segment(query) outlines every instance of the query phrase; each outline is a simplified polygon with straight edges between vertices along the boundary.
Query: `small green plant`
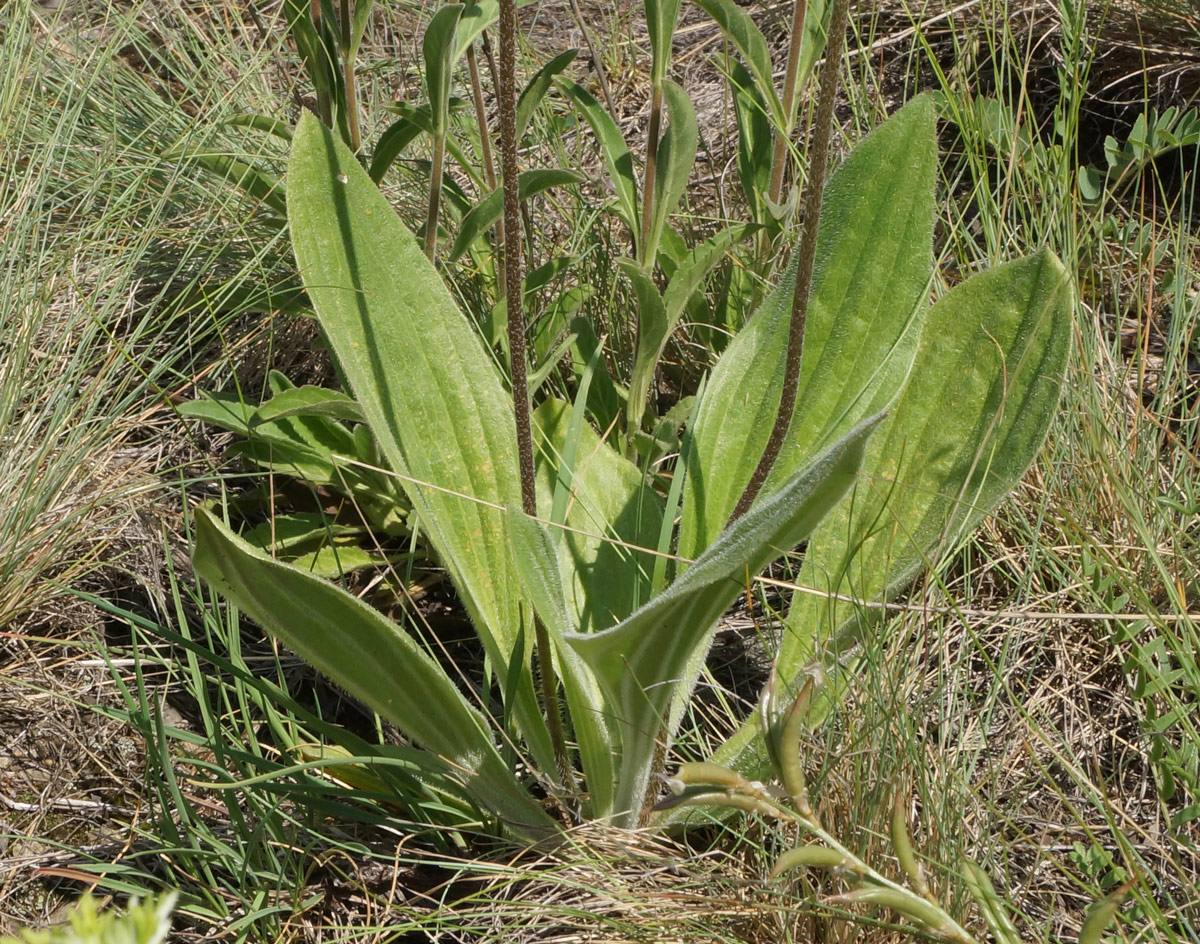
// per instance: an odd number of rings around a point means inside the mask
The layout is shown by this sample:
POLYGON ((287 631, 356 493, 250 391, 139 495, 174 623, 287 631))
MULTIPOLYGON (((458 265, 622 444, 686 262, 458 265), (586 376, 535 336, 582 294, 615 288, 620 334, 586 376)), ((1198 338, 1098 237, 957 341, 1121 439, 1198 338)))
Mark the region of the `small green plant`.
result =
POLYGON ((20 931, 18 936, 0 938, 0 944, 164 944, 171 929, 170 916, 178 895, 171 892, 158 899, 149 898, 143 901, 133 900, 125 913, 121 914, 113 910, 101 911, 95 899, 88 895, 81 898, 75 910, 71 913, 68 926, 58 928, 20 931))
MULTIPOLYGON (((543 800, 569 814, 631 827, 646 820, 655 780, 676 733, 717 620, 756 572, 803 540, 809 541, 804 575, 830 593, 813 612, 806 596, 794 608, 776 672, 789 685, 813 661, 854 665, 845 652, 871 628, 858 605, 895 594, 1004 495, 1030 464, 1056 408, 1069 341, 1070 287, 1060 264, 1047 252, 979 273, 929 308, 935 153, 932 103, 924 96, 909 104, 857 147, 825 188, 797 397, 787 437, 756 502, 740 517, 733 513, 763 452, 779 405, 796 276, 790 272, 724 354, 694 408, 682 454, 664 496, 638 466, 602 441, 585 420, 583 388, 572 403, 546 398, 527 421, 536 461, 522 460, 511 430, 528 409, 519 298, 509 306, 514 395, 422 251, 346 145, 313 117, 305 115, 295 133, 288 173, 288 211, 297 262, 328 339, 365 419, 475 625, 503 701, 504 719, 482 714, 421 643, 359 599, 238 539, 209 508, 197 510, 195 569, 241 609, 390 721, 424 750, 440 784, 494 813, 504 831, 529 840, 554 835, 560 827, 543 800), (519 737, 526 763, 515 766, 507 744, 519 737)), ((750 739, 738 737, 720 753, 738 759, 750 739)))
POLYGON ((275 515, 246 536, 252 543, 311 571, 333 577, 383 562, 360 546, 382 535, 396 537, 412 535, 407 519, 410 505, 394 477, 379 468, 383 461, 355 400, 341 392, 314 386, 295 387, 281 372, 272 371, 267 379, 272 397, 257 407, 248 405, 241 394, 208 394, 202 399, 181 405, 179 413, 247 437, 230 448, 229 456, 244 460, 267 472, 296 477, 315 489, 326 489, 340 497, 344 511, 332 517, 315 510, 275 515))

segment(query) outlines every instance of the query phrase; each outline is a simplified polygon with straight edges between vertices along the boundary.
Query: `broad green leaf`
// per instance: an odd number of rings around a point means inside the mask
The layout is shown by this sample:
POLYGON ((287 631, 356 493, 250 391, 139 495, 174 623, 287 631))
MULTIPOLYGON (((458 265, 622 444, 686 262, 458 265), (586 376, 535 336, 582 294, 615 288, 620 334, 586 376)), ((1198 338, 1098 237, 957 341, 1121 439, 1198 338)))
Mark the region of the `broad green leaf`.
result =
POLYGON ((564 640, 576 628, 567 611, 554 540, 545 528, 514 506, 510 509, 512 538, 518 573, 529 596, 553 643, 559 671, 585 776, 591 816, 597 818, 609 816, 613 812, 614 762, 614 743, 606 719, 606 711, 601 690, 591 670, 564 640))
POLYGON ((333 679, 441 761, 446 778, 461 783, 480 804, 503 818, 516 832, 534 839, 555 831, 554 822, 527 793, 502 760, 490 738, 486 719, 469 705, 438 664, 404 631, 370 606, 320 578, 269 557, 229 532, 207 509, 197 509, 194 566, 197 573, 252 618, 325 675, 333 679))
POLYGON ((534 74, 519 97, 516 108, 516 138, 518 142, 523 140, 529 122, 553 82, 554 77, 563 72, 577 56, 578 49, 569 49, 552 59, 534 74))
POLYGON ((616 122, 598 102, 583 88, 571 80, 561 79, 558 84, 576 106, 595 134, 609 179, 616 193, 618 215, 629 230, 632 239, 637 240, 639 236, 637 179, 635 174, 632 155, 616 122))
POLYGON ((669 80, 664 80, 663 89, 669 123, 658 144, 649 246, 643 248, 644 258, 653 261, 657 256, 658 248, 668 221, 677 208, 684 193, 695 160, 699 137, 697 120, 690 98, 680 86, 669 80))
MULTIPOLYGON (((454 242, 447 257, 447 261, 455 261, 465 253, 475 241, 501 218, 503 211, 503 188, 498 186, 473 207, 462 220, 454 242)), ((519 199, 523 201, 532 196, 554 187, 578 183, 586 178, 572 169, 528 169, 519 173, 519 199)))
POLYGON ((698 5, 715 20, 728 40, 735 46, 753 80, 753 90, 768 109, 776 127, 782 129, 787 127, 782 105, 775 89, 772 62, 769 47, 762 33, 749 15, 732 0, 694 0, 698 5))
POLYGON ((645 18, 650 40, 652 60, 651 69, 651 84, 657 88, 664 80, 672 51, 672 42, 681 0, 645 0, 645 18))
POLYGON ((557 489, 565 487, 565 523, 570 529, 555 535, 567 608, 578 631, 588 633, 610 628, 631 614, 639 601, 646 599, 653 557, 613 542, 614 538, 638 548, 654 549, 661 525, 663 510, 662 498, 646 485, 640 469, 602 441, 586 422, 571 427, 576 415, 572 405, 550 398, 535 411, 535 447, 538 452, 538 486, 545 499, 539 498, 540 507, 550 507, 557 489))
POLYGON ((673 705, 689 697, 693 680, 686 672, 709 642, 718 618, 743 589, 746 580, 806 537, 854 483, 866 442, 879 418, 875 418, 856 428, 774 495, 760 503, 731 526, 675 583, 616 627, 598 634, 571 634, 566 641, 583 657, 599 680, 621 738, 620 778, 615 801, 617 825, 632 825, 637 822, 661 736, 669 741, 668 719, 674 715, 673 705))
MULTIPOLYGON (((527 613, 513 568, 503 508, 520 497, 511 400, 496 367, 431 264, 349 149, 310 115, 303 116, 297 129, 288 172, 290 223, 297 262, 329 342, 391 469, 398 473, 427 534, 446 567, 496 669, 502 674, 527 613)), ((538 762, 553 770, 553 753, 530 678, 516 712, 538 762)))
MULTIPOLYGON (((936 153, 931 102, 920 96, 857 145, 827 185, 806 332, 798 399, 788 439, 763 492, 769 494, 808 460, 864 418, 886 407, 898 392, 910 368, 929 289, 936 153), (903 172, 879 173, 880 167, 903 168, 903 172)), ((688 466, 679 554, 695 558, 721 531, 765 447, 778 405, 783 376, 794 281, 794 264, 727 349, 713 373, 698 414, 688 466)))
MULTIPOLYGON (((863 601, 892 598, 909 584, 922 567, 932 565, 1008 493, 1032 463, 1057 409, 1070 343, 1072 291, 1066 271, 1050 252, 1043 253, 978 274, 954 289, 931 309, 911 380, 870 445, 859 486, 812 535, 798 579, 801 585, 863 601)), ((825 662, 830 683, 809 713, 814 722, 834 704, 849 683, 833 655, 864 635, 879 614, 849 602, 806 593, 795 595, 777 665, 778 676, 790 684, 813 658, 825 662)), ((756 777, 765 774, 754 727, 746 724, 715 753, 713 761, 756 777)))
POLYGON ((452 3, 440 7, 432 18, 423 36, 422 47, 425 64, 425 83, 434 136, 438 138, 444 137, 448 129, 450 94, 454 65, 455 37, 459 21, 464 9, 464 4, 452 3))
MULTIPOLYGON (((910 382, 868 451, 863 484, 811 538, 800 578, 802 584, 869 602, 902 590, 922 567, 933 564, 1009 492, 1033 462, 1057 409, 1070 343, 1072 292, 1067 273, 1050 252, 1045 252, 979 273, 953 289, 930 310, 910 382)), ((860 606, 805 593, 795 598, 779 658, 779 673, 789 681, 820 642, 859 635, 867 624, 859 621, 860 606)))

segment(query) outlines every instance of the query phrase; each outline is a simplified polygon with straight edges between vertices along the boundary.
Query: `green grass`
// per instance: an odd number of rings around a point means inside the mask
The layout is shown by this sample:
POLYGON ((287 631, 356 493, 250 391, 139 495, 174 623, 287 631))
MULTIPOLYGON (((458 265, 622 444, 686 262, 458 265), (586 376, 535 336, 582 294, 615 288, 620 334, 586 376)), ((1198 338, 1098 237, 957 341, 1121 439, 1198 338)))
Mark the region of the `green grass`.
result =
MULTIPOLYGON (((217 177, 169 154, 189 148, 234 155, 282 171, 283 143, 220 123, 238 112, 296 115, 287 99, 299 70, 281 32, 233 25, 230 6, 172 7, 156 20, 148 6, 46 10, 17 0, 0 25, 0 447, 0 622, 22 638, 52 633, 48 619, 70 585, 103 591, 114 567, 162 589, 159 610, 127 601, 99 603, 117 632, 69 651, 108 659, 110 682, 97 710, 123 722, 145 746, 142 803, 126 853, 44 834, 109 894, 183 887, 177 914, 188 928, 237 940, 385 940, 439 932, 474 940, 518 940, 558 929, 615 939, 766 940, 895 940, 899 933, 876 920, 851 925, 817 902, 833 888, 807 877, 760 883, 790 839, 782 828, 755 820, 730 820, 689 847, 589 836, 540 860, 485 845, 473 851, 427 825, 450 810, 468 834, 480 827, 454 798, 420 795, 403 763, 375 770, 409 805, 392 807, 378 784, 352 786, 345 765, 297 769, 289 748, 322 739, 356 757, 387 734, 176 571, 138 565, 149 545, 166 560, 188 546, 149 512, 153 500, 172 515, 219 461, 200 452, 163 395, 238 384, 251 400, 280 344, 258 294, 290 283, 290 250, 268 215, 217 177), (165 694, 190 706, 186 725, 162 720, 165 694)), ((953 264, 948 277, 1047 244, 1078 271, 1081 297, 1067 399, 1042 457, 1020 492, 888 621, 844 710, 806 743, 810 782, 831 831, 876 867, 898 877, 886 836, 893 791, 910 790, 914 843, 951 914, 976 922, 959 864, 964 854, 983 865, 1010 903, 1024 940, 1073 940, 1088 903, 1138 876, 1113 940, 1200 941, 1200 726, 1195 719, 1200 690, 1200 405, 1200 316, 1193 287, 1198 252, 1190 189, 1155 171, 1088 207, 1077 197, 1081 116, 1095 106, 1085 91, 1106 10, 1080 20, 1068 5, 1039 11, 1058 32, 1066 96, 1048 113, 1031 69, 1047 62, 1002 3, 972 13, 984 28, 931 24, 900 44, 886 41, 911 23, 903 9, 860 20, 857 41, 889 52, 887 71, 874 54, 851 55, 843 116, 851 140, 878 122, 896 91, 936 86, 958 128, 945 155, 940 256, 953 264), (996 79, 1007 125, 988 124, 974 100, 980 69, 1005 57, 1015 65, 996 79), (1036 144, 1020 142, 1013 115, 1042 121, 1036 144)), ((533 236, 534 250, 583 256, 572 282, 597 289, 582 308, 609 336, 611 370, 622 377, 632 345, 625 288, 613 269, 625 237, 586 209, 595 194, 586 188, 545 199, 536 209, 558 222, 533 236)), ((372 26, 359 77, 371 140, 394 88, 416 89, 414 10, 372 26)), ((717 347, 711 327, 689 324, 675 341, 673 376, 691 382, 717 347)), ((412 162, 392 173, 386 187, 410 218, 420 217, 420 166, 412 162)), ((546 167, 585 153, 539 116, 546 167)), ((628 45, 603 47, 613 91, 628 96, 628 45)), ((492 288, 466 264, 450 271, 462 299, 489 299, 492 288)), ((698 190, 687 225, 704 232, 715 197, 698 190)), ((1162 5, 1145 22, 1178 32, 1193 21, 1162 5)), ((697 744, 727 721, 696 712, 697 744)), ((63 696, 27 678, 18 684, 34 700, 63 696)), ((731 182, 718 203, 736 216, 741 199, 731 182)), ((746 711, 727 695, 716 711, 746 711)))
MULTIPOLYGON (((68 583, 129 549, 128 533, 165 472, 162 447, 175 437, 162 394, 182 388, 214 358, 218 333, 237 311, 235 292, 278 279, 279 250, 226 190, 181 162, 163 159, 167 150, 198 133, 212 139, 215 128, 191 116, 229 110, 244 97, 266 93, 249 82, 228 83, 232 65, 213 49, 198 69, 187 57, 203 47, 199 37, 182 28, 172 50, 161 50, 135 14, 111 10, 88 25, 88 12, 51 14, 30 3, 10 4, 3 29, 3 152, 0 158, 0 206, 4 221, 0 253, 0 359, 0 424, 5 432, 0 477, 6 497, 0 521, 0 623, 44 605, 68 583), (171 89, 149 81, 128 63, 155 47, 164 71, 190 63, 171 89), (85 26, 96 32, 100 40, 80 41, 85 26)), ((244 75, 257 76, 265 54, 246 49, 244 75)))

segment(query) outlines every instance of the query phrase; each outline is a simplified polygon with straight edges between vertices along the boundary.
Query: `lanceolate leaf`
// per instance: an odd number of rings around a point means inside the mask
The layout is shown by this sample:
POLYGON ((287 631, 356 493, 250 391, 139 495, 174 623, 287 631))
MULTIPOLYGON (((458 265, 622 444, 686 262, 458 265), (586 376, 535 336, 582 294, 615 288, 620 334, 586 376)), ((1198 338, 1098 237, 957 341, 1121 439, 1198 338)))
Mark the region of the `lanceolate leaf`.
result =
POLYGON ((537 71, 520 95, 516 109, 516 133, 518 142, 522 141, 529 122, 553 82, 554 77, 563 72, 577 56, 578 49, 569 49, 552 59, 537 71))
POLYGON ((661 345, 665 345, 668 334, 666 309, 661 294, 651 276, 633 259, 620 259, 617 264, 632 284, 637 302, 637 351, 626 404, 626 433, 631 439, 641 427, 642 419, 657 364, 657 353, 661 345))
POLYGON ((729 76, 738 131, 738 177, 749 207, 751 219, 759 223, 767 223, 768 215, 764 199, 769 189, 772 153, 772 140, 771 123, 767 116, 766 105, 745 67, 735 60, 728 58, 726 64, 729 76))
POLYGON ((454 65, 455 37, 459 21, 464 9, 463 4, 451 3, 440 7, 431 20, 425 32, 422 45, 426 71, 425 82, 431 112, 434 135, 440 138, 446 134, 449 116, 450 91, 454 65))
MULTIPOLYGON (((931 309, 909 384, 869 449, 863 485, 812 536, 800 578, 801 583, 870 602, 906 586, 921 567, 933 564, 1009 492, 1033 462, 1057 408, 1070 342, 1072 290, 1065 270, 1052 254, 1045 252, 979 273, 954 289, 931 309)), ((818 642, 858 634, 861 626, 856 605, 807 594, 795 598, 779 660, 780 674, 788 680, 811 657, 818 642)))
MULTIPOLYGON (((422 525, 447 568, 495 666, 503 676, 524 616, 505 526, 504 506, 519 499, 512 405, 496 367, 416 243, 349 149, 306 113, 297 128, 288 173, 290 221, 296 258, 322 325, 355 396, 392 470, 400 475, 422 525)), ((538 760, 553 770, 553 755, 530 681, 516 714, 538 760)))
POLYGON ((400 156, 410 143, 423 132, 431 132, 432 126, 427 111, 418 115, 414 109, 412 114, 406 114, 399 118, 380 135, 373 153, 369 171, 370 178, 378 184, 393 162, 400 156))
POLYGON ((782 129, 786 126, 783 108, 775 89, 770 51, 764 36, 750 16, 732 0, 696 0, 697 4, 716 21, 727 38, 735 47, 753 79, 754 89, 768 108, 776 126, 782 129))
POLYGON ((615 811, 618 825, 636 825, 660 736, 669 739, 668 722, 674 703, 689 696, 693 682, 685 670, 708 643, 717 620, 742 589, 747 578, 804 539, 853 484, 869 434, 878 421, 878 417, 858 427, 773 496, 760 503, 740 519, 669 588, 614 628, 597 634, 567 636, 567 642, 584 658, 599 680, 621 734, 622 749, 615 811))
POLYGON ((645 11, 647 26, 650 36, 652 58, 651 73, 652 85, 657 86, 663 81, 671 57, 673 36, 680 6, 680 0, 645 0, 645 11))
MULTIPOLYGON (((870 445, 859 486, 812 535, 798 579, 801 585, 867 602, 889 598, 907 586, 922 567, 932 565, 1005 496, 1032 463, 1057 409, 1070 342, 1072 291, 1066 271, 1051 253, 1046 252, 975 275, 931 308, 910 383, 870 445)), ((879 611, 808 593, 795 595, 777 665, 778 677, 791 683, 814 658, 825 662, 830 684, 809 715, 815 723, 847 687, 832 653, 863 637, 879 611)), ((764 773, 752 725, 745 725, 714 755, 714 761, 757 777, 764 773)))
MULTIPOLYGON (((828 0, 807 0, 797 77, 797 89, 804 89, 818 60, 823 56, 828 40, 828 27, 832 10, 832 3, 828 0)), ((793 107, 792 114, 787 117, 787 129, 795 126, 796 114, 803 96, 797 94, 793 107)))
POLYGON ((327 674, 440 760, 447 779, 461 783, 480 804, 496 813, 520 833, 534 839, 554 832, 555 824, 514 777, 492 743, 484 717, 470 707, 440 667, 415 641, 387 618, 333 584, 269 557, 232 534, 203 507, 196 514, 197 541, 194 557, 195 570, 231 601, 319 670, 327 674))
POLYGON ((321 416, 361 423, 365 420, 358 405, 352 398, 341 392, 311 385, 305 385, 284 390, 256 409, 250 422, 252 426, 292 416, 321 416))
MULTIPOLYGON (((862 419, 882 409, 896 396, 910 368, 929 288, 936 156, 931 101, 921 96, 858 144, 826 187, 797 404, 789 436, 764 492, 768 494, 822 449, 862 419)), ((779 403, 794 281, 791 269, 728 348, 712 374, 693 432, 679 547, 681 556, 696 557, 721 531, 763 451, 779 403)))
POLYGON ((251 127, 290 142, 292 138, 292 129, 291 125, 281 120, 258 114, 246 114, 233 117, 222 123, 232 127, 251 127))
POLYGON ((374 0, 355 0, 349 45, 349 52, 347 58, 348 67, 352 68, 373 7, 374 0))
POLYGON ((453 59, 455 63, 466 53, 468 47, 477 40, 488 27, 499 18, 499 0, 475 0, 464 7, 456 37, 453 59))
POLYGON ((659 361, 670 337, 678 325, 689 301, 729 248, 756 230, 753 225, 741 225, 724 229, 691 250, 676 268, 664 292, 660 294, 653 280, 632 260, 620 259, 618 263, 633 285, 639 306, 638 335, 634 366, 627 403, 627 429, 632 432, 639 428, 647 403, 647 399, 659 361))
POLYGON ((286 213, 285 193, 281 180, 272 174, 228 154, 204 152, 189 152, 179 155, 187 160, 193 161, 210 172, 223 178, 247 195, 269 207, 281 216, 286 213))
POLYGON ((618 215, 629 230, 632 238, 636 240, 639 232, 637 184, 632 155, 615 121, 599 103, 582 87, 570 80, 560 80, 560 87, 576 106, 595 134, 610 182, 616 193, 618 215))
MULTIPOLYGON (((497 187, 472 208, 463 219, 453 245, 447 257, 452 262, 462 256, 479 237, 495 224, 503 213, 502 188, 497 187)), ((583 175, 570 169, 533 169, 519 172, 519 197, 522 201, 536 194, 554 187, 577 183, 584 179, 583 175)))
POLYGON ((699 136, 697 120, 690 98, 680 86, 669 80, 663 80, 663 91, 669 117, 669 123, 658 145, 653 202, 652 223, 648 247, 644 249, 644 259, 654 261, 663 231, 683 196, 696 156, 699 136))
POLYGON ((648 596, 649 578, 654 566, 651 556, 613 542, 612 537, 637 547, 654 548, 662 524, 663 499, 649 486, 638 468, 602 441, 586 422, 575 429, 574 449, 567 448, 575 409, 560 400, 548 399, 535 412, 539 489, 544 489, 545 500, 539 499, 539 507, 549 507, 558 481, 570 482, 565 504, 565 524, 576 530, 554 535, 559 556, 566 604, 576 630, 587 633, 608 629, 624 619, 648 596), (570 457, 571 463, 567 470, 559 466, 570 457))
POLYGON ((553 642, 576 740, 585 775, 591 817, 607 817, 613 812, 614 762, 614 745, 606 719, 607 713, 600 688, 590 669, 565 642, 567 635, 576 628, 568 615, 559 572, 559 560, 551 534, 535 520, 525 515, 518 507, 510 508, 512 540, 519 573, 526 589, 553 642))

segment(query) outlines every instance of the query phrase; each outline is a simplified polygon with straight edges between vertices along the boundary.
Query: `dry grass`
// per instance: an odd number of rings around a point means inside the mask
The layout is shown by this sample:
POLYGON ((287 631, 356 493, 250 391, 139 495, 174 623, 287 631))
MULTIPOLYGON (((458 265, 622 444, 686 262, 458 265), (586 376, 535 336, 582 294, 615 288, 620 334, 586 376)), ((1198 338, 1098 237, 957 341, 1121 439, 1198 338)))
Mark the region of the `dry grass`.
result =
MULTIPOLYGON (((1145 878, 1137 905, 1157 932, 1195 933, 1200 883, 1200 819, 1173 826, 1188 792, 1161 801, 1161 773, 1146 719, 1195 695, 1179 687, 1139 696, 1131 683, 1144 650, 1167 631, 1194 642, 1200 547, 1195 517, 1165 509, 1158 496, 1199 495, 1196 422, 1200 380, 1178 341, 1187 306, 1164 304, 1140 257, 1101 241, 1087 275, 1068 415, 1021 492, 982 530, 942 584, 932 583, 913 598, 931 609, 900 614, 847 713, 811 744, 810 765, 825 819, 875 861, 887 861, 886 821, 873 821, 897 782, 914 783, 914 838, 959 909, 967 907, 953 875, 960 852, 983 863, 1018 909, 1029 940, 1071 938, 1097 886, 1118 867, 1145 878), (1131 615, 1120 621, 1093 618, 1107 603, 1131 615)), ((172 483, 182 462, 208 460, 188 452, 168 410, 123 400, 102 431, 64 451, 46 423, 64 389, 45 382, 5 429, 0 480, 39 500, 0 550, 0 804, 0 921, 45 919, 56 906, 53 888, 83 848, 119 863, 130 850, 146 811, 145 742, 106 710, 127 707, 113 678, 134 687, 134 667, 97 660, 106 618, 61 596, 61 585, 90 572, 92 589, 119 590, 147 612, 170 619, 166 558, 186 551, 181 539, 161 553, 161 523, 146 499, 147 483, 172 483)), ((282 919, 279 940, 752 941, 895 939, 897 931, 831 920, 803 880, 770 886, 761 881, 782 841, 779 831, 756 822, 719 835, 718 845, 583 830, 554 852, 466 860, 442 857, 378 826, 355 852, 308 847, 291 901, 321 900, 282 919)), ((1087 105, 1087 136, 1121 135, 1143 104, 1191 104, 1200 85, 1193 12, 1109 11, 1087 105)), ((137 299, 157 286, 104 276, 103 257, 89 254, 99 230, 83 228, 26 305, 7 313, 27 359, 0 359, 2 387, 19 388, 33 368, 43 380, 77 357, 79 311, 104 312, 103 324, 127 323, 137 299)), ((931 77, 913 46, 909 11, 889 9, 859 19, 868 52, 853 58, 860 82, 846 113, 862 123, 931 77)), ((166 55, 183 34, 213 46, 260 37, 228 6, 163 4, 169 16, 122 58, 202 115, 204 102, 179 78, 184 66, 149 61, 147 48, 166 55)), ((696 95, 711 162, 700 167, 693 207, 709 211, 729 158, 730 117, 707 57, 717 43, 715 31, 692 9, 677 38, 679 69, 696 95)), ((403 16, 376 32, 366 95, 377 102, 415 87, 414 70, 383 65, 396 50, 405 64, 415 55, 413 21, 403 16)), ((1029 4, 1009 17, 1026 62, 1033 102, 1051 94, 1055 66, 1049 7, 1029 4)), ((646 87, 637 34, 603 46, 626 132, 635 137, 645 118, 646 87)), ((971 48, 985 79, 990 60, 973 41, 985 8, 976 3, 943 20, 941 9, 920 14, 935 59, 962 70, 961 49, 971 48)), ((1194 278, 1196 241, 1153 191, 1119 211, 1175 235, 1175 263, 1194 278)), ((565 3, 530 10, 531 46, 554 52, 577 28, 565 3)), ((80 372, 71 402, 95 402, 122 367, 121 352, 99 346, 98 370, 80 372)), ((301 348, 257 348, 261 363, 243 367, 252 389, 268 364, 301 348)), ((237 938, 225 923, 196 920, 180 938, 237 938)), ((278 55, 263 82, 286 97, 296 81, 278 55)), ((208 362, 200 358, 164 388, 182 389, 208 362)), ((592 28, 621 31, 630 20, 604 13, 592 28)), ((101 35, 108 24, 93 11, 87 29, 101 35)), ((240 60, 233 54, 220 68, 233 77, 240 60)), ((217 806, 210 825, 233 828, 217 806)), ((8 206, 28 213, 27 193, 8 206)), ((331 836, 349 827, 323 822, 331 836)))

